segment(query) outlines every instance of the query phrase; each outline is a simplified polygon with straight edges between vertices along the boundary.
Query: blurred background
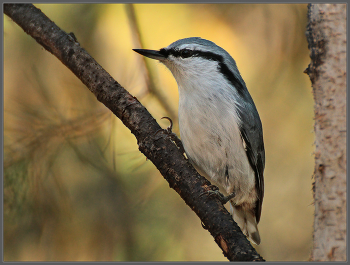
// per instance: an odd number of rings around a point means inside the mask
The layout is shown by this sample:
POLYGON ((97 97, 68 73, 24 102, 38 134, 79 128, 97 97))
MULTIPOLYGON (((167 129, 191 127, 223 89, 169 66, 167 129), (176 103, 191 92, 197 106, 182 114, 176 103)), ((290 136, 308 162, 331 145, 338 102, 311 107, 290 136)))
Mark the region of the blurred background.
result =
MULTIPOLYGON (((151 162, 140 153, 134 136, 62 63, 38 44, 5 15, 4 18, 4 261, 227 261, 209 233, 202 228, 200 220, 163 178, 151 162)), ((181 38, 196 36, 211 40, 228 51, 236 61, 262 119, 266 153, 265 194, 261 220, 259 226, 262 242, 256 249, 267 261, 308 261, 312 243, 313 207, 312 203, 313 145, 313 102, 310 80, 303 72, 309 62, 307 43, 305 37, 307 5, 301 4, 36 4, 40 9, 64 31, 74 33, 81 46, 124 87, 141 101, 164 129, 169 121, 159 119, 166 115, 177 121, 178 92, 176 82, 165 66, 136 54, 131 48, 160 49, 181 38)), ((178 133, 177 122, 173 131, 178 133)))

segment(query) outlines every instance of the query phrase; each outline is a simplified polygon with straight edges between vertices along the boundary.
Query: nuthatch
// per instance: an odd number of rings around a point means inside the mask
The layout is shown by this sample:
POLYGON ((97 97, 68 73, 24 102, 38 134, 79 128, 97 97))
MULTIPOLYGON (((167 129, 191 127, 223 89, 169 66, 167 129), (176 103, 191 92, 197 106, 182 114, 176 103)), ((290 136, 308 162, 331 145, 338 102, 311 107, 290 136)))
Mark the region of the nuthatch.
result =
POLYGON ((219 187, 220 191, 230 200, 231 212, 234 220, 239 226, 244 234, 256 244, 260 244, 260 237, 257 226, 260 219, 264 192, 264 179, 265 155, 262 126, 259 114, 233 58, 223 49, 210 41, 196 37, 178 40, 167 47, 157 50, 133 49, 139 53, 147 57, 158 60, 170 69, 177 82, 179 91, 179 123, 180 135, 187 157, 200 174, 219 187))

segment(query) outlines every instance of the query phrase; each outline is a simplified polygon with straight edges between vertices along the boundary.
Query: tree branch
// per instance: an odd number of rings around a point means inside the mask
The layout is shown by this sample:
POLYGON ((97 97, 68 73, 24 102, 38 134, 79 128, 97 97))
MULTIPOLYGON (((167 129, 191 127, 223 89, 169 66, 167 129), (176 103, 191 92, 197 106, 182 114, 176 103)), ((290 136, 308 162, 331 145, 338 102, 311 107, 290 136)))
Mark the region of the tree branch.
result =
POLYGON ((166 134, 156 132, 161 129, 159 125, 142 104, 130 94, 101 67, 80 45, 76 40, 73 34, 67 34, 56 25, 38 9, 31 4, 4 4, 4 13, 8 16, 48 51, 54 55, 78 77, 100 101, 108 108, 127 126, 137 139, 139 149, 157 168, 168 182, 170 187, 176 191, 201 220, 204 226, 211 234, 227 258, 231 261, 265 261, 251 245, 226 209, 216 197, 199 196, 209 189, 210 182, 198 174, 192 166, 166 134))

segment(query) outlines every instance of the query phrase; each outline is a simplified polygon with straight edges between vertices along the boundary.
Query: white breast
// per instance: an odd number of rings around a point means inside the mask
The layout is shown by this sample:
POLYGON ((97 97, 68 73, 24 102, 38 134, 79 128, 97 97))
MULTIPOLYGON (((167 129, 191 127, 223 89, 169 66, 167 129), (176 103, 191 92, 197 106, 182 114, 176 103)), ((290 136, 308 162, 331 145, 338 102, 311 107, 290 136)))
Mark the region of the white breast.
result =
POLYGON ((179 107, 179 119, 180 135, 187 155, 198 171, 216 185, 218 185, 221 191, 225 194, 236 193, 235 202, 238 205, 248 199, 250 194, 255 186, 255 180, 254 173, 248 161, 238 125, 239 119, 236 109, 235 96, 232 91, 228 89, 226 80, 221 80, 216 78, 209 86, 215 85, 217 89, 213 90, 212 87, 208 87, 208 82, 200 84, 190 84, 187 82, 185 87, 179 82, 179 90, 180 94, 179 107), (187 93, 182 93, 185 88, 187 93))

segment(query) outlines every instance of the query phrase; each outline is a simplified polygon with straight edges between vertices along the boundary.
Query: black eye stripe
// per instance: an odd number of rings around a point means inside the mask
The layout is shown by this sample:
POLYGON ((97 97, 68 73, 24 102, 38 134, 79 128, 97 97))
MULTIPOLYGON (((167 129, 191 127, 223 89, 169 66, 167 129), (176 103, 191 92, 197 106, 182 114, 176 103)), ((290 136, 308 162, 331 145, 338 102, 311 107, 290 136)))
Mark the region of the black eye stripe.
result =
POLYGON ((169 50, 166 50, 163 48, 159 50, 159 53, 166 57, 168 57, 170 53, 169 50))
POLYGON ((194 50, 184 49, 180 50, 176 49, 169 49, 167 50, 163 48, 160 51, 161 54, 167 57, 170 55, 174 56, 175 57, 182 57, 182 53, 185 51, 189 51, 192 52, 191 57, 200 57, 205 59, 210 60, 221 62, 223 62, 223 58, 221 55, 215 54, 211 52, 194 50))

